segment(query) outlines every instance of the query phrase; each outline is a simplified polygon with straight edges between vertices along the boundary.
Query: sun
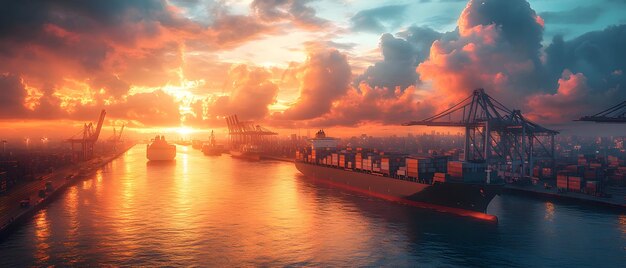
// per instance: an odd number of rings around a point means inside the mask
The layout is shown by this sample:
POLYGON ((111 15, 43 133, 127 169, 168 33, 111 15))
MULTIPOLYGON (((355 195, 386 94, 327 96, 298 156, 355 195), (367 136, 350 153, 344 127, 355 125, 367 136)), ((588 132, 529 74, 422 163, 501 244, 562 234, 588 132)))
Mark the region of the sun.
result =
POLYGON ((186 136, 184 135, 188 135, 194 132, 194 129, 189 127, 183 126, 176 128, 176 132, 181 135, 186 136))

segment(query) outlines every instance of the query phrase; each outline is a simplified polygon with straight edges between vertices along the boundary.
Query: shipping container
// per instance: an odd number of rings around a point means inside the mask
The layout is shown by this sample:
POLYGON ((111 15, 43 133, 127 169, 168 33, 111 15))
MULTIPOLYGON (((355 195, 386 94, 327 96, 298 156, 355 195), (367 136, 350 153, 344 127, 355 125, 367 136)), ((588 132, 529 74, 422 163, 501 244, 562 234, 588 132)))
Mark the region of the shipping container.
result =
POLYGON ((7 191, 8 187, 8 177, 6 172, 0 172, 0 193, 3 193, 7 191))
POLYGON ((441 173, 437 172, 439 173, 435 173, 433 177, 433 183, 444 182, 448 181, 449 175, 448 175, 445 173, 441 173))
POLYGON ((362 164, 362 169, 367 171, 371 171, 372 169, 372 164, 370 159, 363 159, 362 164))
POLYGON ((466 181, 467 182, 476 182, 485 181, 487 176, 486 171, 487 167, 486 163, 482 162, 469 162, 453 161, 449 161, 448 164, 448 173, 451 177, 450 179, 466 181))
POLYGON ((560 189, 565 190, 569 189, 568 180, 568 178, 569 176, 563 173, 559 173, 557 176, 557 188, 560 189))
POLYGON ((602 164, 598 163, 590 163, 589 166, 591 168, 601 168, 602 166, 602 164))
POLYGON ((568 190, 576 192, 579 192, 581 189, 582 183, 582 179, 579 177, 574 176, 570 176, 569 178, 568 176, 568 190))
POLYGON ((585 188, 587 193, 593 195, 595 195, 601 192, 600 188, 600 184, 599 181, 586 181, 585 188))
POLYGON ((337 153, 332 153, 331 156, 331 165, 337 167, 339 166, 339 157, 337 153))

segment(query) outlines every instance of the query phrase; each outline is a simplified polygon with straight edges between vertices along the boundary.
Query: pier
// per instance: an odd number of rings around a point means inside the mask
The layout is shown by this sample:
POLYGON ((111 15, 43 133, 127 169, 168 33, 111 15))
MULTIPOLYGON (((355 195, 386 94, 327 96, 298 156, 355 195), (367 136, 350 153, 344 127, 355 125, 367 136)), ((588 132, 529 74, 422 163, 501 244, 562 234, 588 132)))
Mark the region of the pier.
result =
POLYGON ((505 193, 525 195, 554 200, 561 200, 570 202, 585 203, 611 208, 620 209, 626 212, 626 191, 618 189, 614 189, 608 192, 612 196, 606 197, 593 196, 588 194, 573 192, 558 192, 555 188, 547 189, 541 185, 525 185, 525 186, 510 184, 505 184, 505 193))

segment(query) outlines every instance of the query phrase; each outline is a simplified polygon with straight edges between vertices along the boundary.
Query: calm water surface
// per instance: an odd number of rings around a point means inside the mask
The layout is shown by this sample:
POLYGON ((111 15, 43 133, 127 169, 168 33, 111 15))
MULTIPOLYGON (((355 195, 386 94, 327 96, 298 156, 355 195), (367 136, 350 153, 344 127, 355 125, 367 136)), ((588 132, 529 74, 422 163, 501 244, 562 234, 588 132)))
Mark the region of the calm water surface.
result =
POLYGON ((499 217, 500 222, 496 225, 423 211, 415 208, 352 194, 307 181, 290 163, 269 161, 251 162, 233 159, 229 156, 207 157, 189 147, 180 147, 175 164, 146 164, 144 145, 138 145, 92 177, 68 189, 61 198, 37 214, 28 224, 0 242, 0 267, 21 266, 75 265, 152 266, 160 265, 241 266, 503 266, 511 267, 546 266, 554 267, 583 266, 622 267, 626 261, 626 215, 588 206, 547 202, 525 197, 511 196, 496 197, 487 211, 499 217))

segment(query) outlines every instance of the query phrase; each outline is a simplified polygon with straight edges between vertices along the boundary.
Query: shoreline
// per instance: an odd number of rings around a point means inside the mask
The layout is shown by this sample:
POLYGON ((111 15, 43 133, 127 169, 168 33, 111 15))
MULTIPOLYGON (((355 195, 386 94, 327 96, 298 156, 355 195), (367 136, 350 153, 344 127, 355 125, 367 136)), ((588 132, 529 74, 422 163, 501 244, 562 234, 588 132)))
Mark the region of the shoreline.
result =
MULTIPOLYGON (((61 184, 53 184, 54 189, 43 198, 37 197, 33 199, 33 195, 37 196, 36 192, 31 191, 27 193, 30 198, 31 202, 30 206, 26 207, 21 207, 17 210, 11 211, 0 217, 0 240, 19 228, 40 210, 46 208, 48 204, 54 202, 68 188, 78 182, 94 174, 98 170, 124 154, 136 144, 132 144, 127 146, 122 150, 111 155, 107 156, 96 157, 91 160, 77 164, 71 167, 49 173, 45 176, 61 184), (67 172, 71 172, 71 179, 66 179, 67 172)), ((1 204, 9 207, 14 206, 19 207, 19 202, 8 202, 9 201, 15 201, 16 196, 24 193, 15 192, 6 194, 4 197, 10 200, 2 200, 9 204, 1 204)), ((28 183, 25 187, 30 186, 36 186, 39 184, 44 184, 47 182, 36 180, 28 183)))

